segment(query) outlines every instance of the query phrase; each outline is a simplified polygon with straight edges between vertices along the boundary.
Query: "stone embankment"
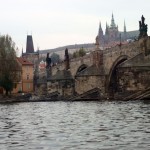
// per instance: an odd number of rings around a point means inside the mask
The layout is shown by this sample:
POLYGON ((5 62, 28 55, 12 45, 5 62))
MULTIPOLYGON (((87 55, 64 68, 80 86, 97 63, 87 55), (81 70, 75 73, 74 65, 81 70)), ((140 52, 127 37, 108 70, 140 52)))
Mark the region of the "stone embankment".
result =
POLYGON ((119 101, 123 101, 140 100, 146 100, 150 101, 150 88, 147 89, 143 91, 139 91, 135 93, 129 94, 128 96, 124 96, 124 98, 122 98, 122 93, 120 96, 118 95, 111 99, 105 98, 101 95, 101 91, 97 88, 93 88, 95 89, 89 90, 90 91, 83 93, 85 94, 76 95, 68 97, 63 97, 57 92, 56 92, 49 94, 42 95, 32 94, 28 94, 16 96, 10 96, 8 97, 0 95, 0 103, 7 103, 24 102, 43 102, 66 101, 105 101, 103 100, 111 101, 115 100, 119 101))
POLYGON ((27 94, 15 96, 12 95, 10 96, 5 97, 7 96, 2 96, 1 94, 0 99, 0 103, 7 103, 22 102, 37 102, 52 101, 58 101, 63 100, 56 91, 55 93, 47 95, 46 94, 44 95, 31 94, 27 94))
POLYGON ((25 102, 29 101, 29 99, 31 96, 31 94, 28 94, 24 95, 19 95, 15 96, 11 95, 11 96, 0 95, 0 103, 5 103, 18 102, 25 102))

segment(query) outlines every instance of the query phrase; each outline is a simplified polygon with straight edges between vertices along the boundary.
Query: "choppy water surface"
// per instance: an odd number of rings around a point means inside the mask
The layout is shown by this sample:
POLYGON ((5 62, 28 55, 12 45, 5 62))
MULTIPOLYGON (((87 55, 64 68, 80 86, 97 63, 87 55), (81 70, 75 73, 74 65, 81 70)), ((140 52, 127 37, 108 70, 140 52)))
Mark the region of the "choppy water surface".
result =
POLYGON ((141 101, 135 102, 66 102, 24 103, 6 104, 0 105, 0 149, 3 150, 44 150, 88 150, 150 150, 150 103, 145 103, 141 101))

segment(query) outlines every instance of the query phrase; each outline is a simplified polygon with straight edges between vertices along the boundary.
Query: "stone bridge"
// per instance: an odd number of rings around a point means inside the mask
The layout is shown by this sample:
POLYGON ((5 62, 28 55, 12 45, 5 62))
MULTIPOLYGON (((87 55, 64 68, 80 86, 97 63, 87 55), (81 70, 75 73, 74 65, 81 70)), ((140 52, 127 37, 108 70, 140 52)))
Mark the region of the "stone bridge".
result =
MULTIPOLYGON (((81 94, 95 88, 99 88, 102 92, 103 93, 110 93, 111 90, 115 88, 116 81, 117 83, 116 74, 117 66, 126 60, 132 58, 138 54, 141 53, 142 49, 140 42, 141 41, 137 41, 122 45, 117 45, 114 47, 103 50, 101 50, 98 48, 93 49, 90 54, 84 56, 84 57, 73 59, 70 60, 70 68, 69 70, 75 82, 74 89, 75 93, 81 94)), ((56 74, 58 70, 65 70, 65 63, 65 62, 52 67, 51 74, 53 76, 56 74)))
MULTIPOLYGON (((122 62, 128 59, 133 57, 141 52, 140 46, 138 42, 139 41, 136 41, 134 42, 119 46, 120 45, 117 45, 114 47, 103 50, 102 50, 95 48, 91 53, 79 58, 73 59, 70 60, 70 70, 72 74, 73 77, 75 77, 77 73, 88 67, 92 66, 93 64, 102 65, 105 71, 106 76, 107 75, 110 75, 115 67, 121 63, 122 62)), ((61 63, 56 66, 52 67, 52 75, 56 74, 57 70, 64 70, 65 68, 65 63, 61 63)))

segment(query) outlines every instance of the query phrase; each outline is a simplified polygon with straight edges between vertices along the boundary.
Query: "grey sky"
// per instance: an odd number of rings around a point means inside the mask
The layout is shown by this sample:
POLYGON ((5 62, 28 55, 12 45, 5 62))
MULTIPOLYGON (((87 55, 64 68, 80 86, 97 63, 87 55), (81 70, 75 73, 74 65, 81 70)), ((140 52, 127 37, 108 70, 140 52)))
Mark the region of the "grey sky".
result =
MULTIPOLYGON (((127 31, 134 30, 138 30, 139 27, 138 22, 141 18, 142 13, 146 19, 145 21, 149 29, 150 23, 150 0, 139 1, 137 0, 75 0, 0 0, 0 17, 1 21, 0 26, 0 34, 8 34, 12 37, 14 41, 21 51, 22 46, 25 52, 26 43, 26 39, 27 33, 33 35, 34 46, 36 51, 38 45, 42 49, 54 48, 57 47, 71 44, 86 43, 90 43, 95 42, 95 38, 98 32, 99 21, 101 21, 102 27, 104 32, 106 23, 110 24, 112 11, 114 15, 115 23, 119 26, 119 30, 122 31, 123 29, 124 19, 126 23, 127 31)), ((150 33, 150 31, 147 32, 150 33)))

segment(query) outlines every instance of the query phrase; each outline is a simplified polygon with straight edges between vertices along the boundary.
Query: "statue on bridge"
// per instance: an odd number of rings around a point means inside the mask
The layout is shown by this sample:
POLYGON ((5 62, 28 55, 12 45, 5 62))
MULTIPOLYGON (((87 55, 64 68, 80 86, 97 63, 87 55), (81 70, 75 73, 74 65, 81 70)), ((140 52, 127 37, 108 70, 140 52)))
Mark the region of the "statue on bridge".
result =
POLYGON ((97 35, 95 40, 96 42, 95 41, 96 48, 99 48, 99 36, 97 35))
POLYGON ((142 50, 145 54, 145 56, 146 56, 150 54, 150 50, 148 44, 148 40, 149 42, 147 33, 148 27, 147 26, 149 25, 145 24, 145 19, 143 15, 142 14, 141 21, 139 21, 139 32, 140 30, 139 39, 140 46, 142 50))
POLYGON ((143 15, 142 14, 141 21, 139 21, 139 28, 140 34, 139 35, 139 39, 143 37, 146 37, 147 35, 147 30, 148 28, 146 23, 145 25, 145 19, 143 15))
POLYGON ((51 58, 49 57, 49 53, 47 53, 46 62, 46 69, 47 77, 50 77, 51 73, 51 58))
POLYGON ((70 69, 69 54, 68 51, 67 47, 65 50, 65 61, 64 59, 65 63, 65 68, 66 70, 70 69))
POLYGON ((49 57, 49 53, 47 53, 46 62, 46 67, 48 70, 51 66, 51 58, 49 57))

